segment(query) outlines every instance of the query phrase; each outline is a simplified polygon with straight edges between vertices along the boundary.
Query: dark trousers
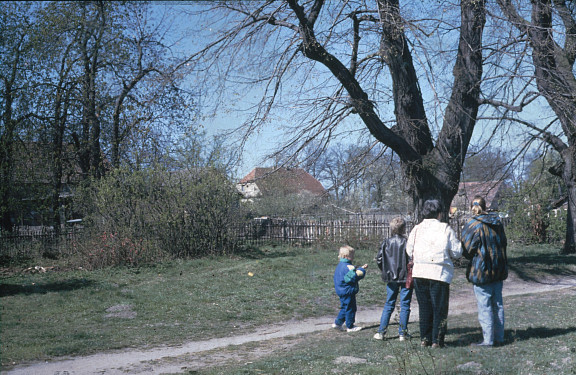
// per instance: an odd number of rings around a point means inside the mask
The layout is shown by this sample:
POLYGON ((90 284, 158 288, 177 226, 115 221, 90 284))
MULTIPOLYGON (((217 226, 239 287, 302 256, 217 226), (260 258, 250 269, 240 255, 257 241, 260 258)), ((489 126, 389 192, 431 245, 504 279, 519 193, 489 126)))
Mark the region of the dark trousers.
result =
POLYGON ((420 334, 423 341, 444 346, 444 340, 447 329, 447 322, 449 302, 449 284, 441 281, 419 278, 414 278, 416 295, 418 301, 419 307, 420 334))

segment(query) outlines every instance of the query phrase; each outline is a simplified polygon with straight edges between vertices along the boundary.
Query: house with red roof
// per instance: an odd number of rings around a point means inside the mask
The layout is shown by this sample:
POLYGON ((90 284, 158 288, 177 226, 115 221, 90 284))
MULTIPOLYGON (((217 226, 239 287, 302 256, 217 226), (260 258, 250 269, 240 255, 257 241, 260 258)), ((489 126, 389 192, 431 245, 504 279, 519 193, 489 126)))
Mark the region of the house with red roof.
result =
POLYGON ((236 188, 245 199, 251 199, 270 196, 289 195, 296 195, 312 197, 323 197, 327 195, 327 191, 318 180, 303 169, 299 168, 268 168, 256 167, 236 184, 236 188))
POLYGON ((504 181, 487 181, 483 182, 463 182, 459 184, 459 189, 457 194, 454 198, 451 205, 452 210, 456 209, 461 212, 469 211, 471 202, 477 194, 478 195, 484 197, 486 201, 486 206, 488 210, 498 210, 505 186, 504 181))

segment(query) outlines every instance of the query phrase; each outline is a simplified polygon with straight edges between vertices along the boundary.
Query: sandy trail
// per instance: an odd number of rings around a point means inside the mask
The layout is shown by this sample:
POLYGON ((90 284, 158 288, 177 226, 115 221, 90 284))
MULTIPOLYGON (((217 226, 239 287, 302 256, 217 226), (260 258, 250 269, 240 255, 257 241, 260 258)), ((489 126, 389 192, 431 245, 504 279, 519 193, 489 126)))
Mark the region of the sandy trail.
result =
MULTIPOLYGON (((251 333, 236 336, 184 343, 179 346, 161 347, 145 350, 125 350, 105 353, 22 366, 3 372, 6 375, 87 375, 148 374, 179 373, 203 368, 241 355, 237 352, 242 352, 243 356, 239 359, 246 362, 250 360, 250 352, 238 351, 226 353, 226 347, 258 342, 269 341, 330 329, 333 317, 322 317, 288 322, 262 327, 251 333)), ((560 290, 566 288, 576 287, 576 277, 549 278, 544 281, 524 281, 511 276, 504 284, 504 297, 560 290)), ((452 291, 450 299, 450 315, 476 312, 476 303, 471 287, 452 291)), ((375 326, 380 321, 381 308, 364 309, 360 308, 357 315, 358 325, 375 326)), ((414 297, 410 323, 417 322, 418 318, 416 299, 414 297)), ((296 343, 285 343, 281 341, 275 341, 276 350, 280 346, 291 346, 296 343)), ((266 350, 259 349, 253 357, 257 358, 266 354, 266 350)))

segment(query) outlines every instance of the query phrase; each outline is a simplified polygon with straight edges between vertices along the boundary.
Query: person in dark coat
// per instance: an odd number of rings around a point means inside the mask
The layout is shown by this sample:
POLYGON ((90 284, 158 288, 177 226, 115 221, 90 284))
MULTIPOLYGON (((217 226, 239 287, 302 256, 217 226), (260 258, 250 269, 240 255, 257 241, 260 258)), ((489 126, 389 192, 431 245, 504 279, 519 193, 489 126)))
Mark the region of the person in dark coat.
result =
POLYGON ((462 239, 464 250, 463 254, 465 258, 470 260, 466 272, 467 280, 473 284, 478 306, 478 319, 482 329, 483 341, 472 345, 490 347, 496 345, 501 345, 504 341, 504 310, 502 293, 503 281, 508 277, 507 240, 503 225, 498 215, 487 213, 485 198, 476 195, 471 204, 471 209, 474 216, 464 227, 462 233, 462 239))
POLYGON ((399 339, 402 341, 410 337, 407 329, 410 313, 410 308, 413 289, 406 287, 408 257, 406 253, 406 223, 402 218, 396 217, 390 223, 390 237, 384 240, 376 257, 376 261, 381 273, 382 280, 387 284, 387 297, 381 317, 379 329, 374 336, 375 339, 382 340, 386 334, 390 319, 395 307, 398 296, 400 294, 400 308, 399 339))

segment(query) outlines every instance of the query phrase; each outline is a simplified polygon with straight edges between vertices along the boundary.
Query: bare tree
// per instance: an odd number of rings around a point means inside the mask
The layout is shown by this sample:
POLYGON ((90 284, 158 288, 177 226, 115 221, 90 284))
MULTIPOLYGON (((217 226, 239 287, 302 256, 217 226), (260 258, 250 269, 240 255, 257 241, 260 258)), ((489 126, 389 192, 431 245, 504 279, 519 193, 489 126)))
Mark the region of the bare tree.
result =
POLYGON ((573 1, 557 0, 531 0, 531 19, 527 20, 522 16, 527 10, 519 7, 527 4, 510 0, 497 0, 500 7, 507 18, 517 29, 520 34, 513 42, 518 43, 522 40, 526 40, 530 47, 535 79, 539 93, 543 96, 556 116, 562 128, 562 134, 555 134, 546 127, 536 127, 530 122, 523 123, 533 129, 561 155, 562 163, 551 169, 552 173, 562 178, 567 190, 568 214, 565 243, 562 253, 576 253, 576 84, 575 68, 576 54, 576 5, 573 1))
MULTIPOLYGON (((301 148, 314 141, 322 145, 337 137, 339 124, 355 125, 351 115, 357 116, 373 138, 389 148, 399 156, 417 216, 424 201, 433 198, 441 200, 447 213, 451 200, 457 191, 462 167, 475 125, 480 101, 480 85, 483 71, 482 36, 486 19, 484 1, 464 0, 450 8, 448 2, 442 4, 444 11, 458 9, 457 19, 443 20, 441 15, 433 21, 423 16, 420 24, 411 16, 425 10, 416 8, 421 4, 401 8, 398 0, 377 0, 370 9, 370 3, 363 1, 334 2, 285 0, 281 2, 219 2, 211 9, 220 15, 215 25, 221 30, 217 39, 197 54, 205 59, 211 51, 215 54, 203 68, 215 67, 215 58, 222 58, 227 51, 237 57, 222 70, 237 82, 252 83, 265 82, 263 99, 253 110, 254 116, 244 126, 248 135, 270 121, 271 110, 281 102, 284 86, 300 86, 300 96, 309 99, 305 108, 294 98, 290 107, 279 108, 291 121, 282 122, 292 136, 285 139, 284 148, 299 144, 301 148), (416 45, 425 45, 427 36, 442 30, 456 41, 449 60, 453 64, 452 82, 445 86, 450 98, 433 110, 441 125, 437 126, 427 115, 425 100, 440 100, 421 91, 422 70, 434 63, 446 70, 446 62, 440 63, 423 51, 423 55, 413 56, 416 45), (247 54, 258 49, 262 57, 260 62, 247 60, 247 54), (385 119, 386 105, 393 101, 394 119, 385 119), (260 72, 264 75, 244 80, 249 74, 260 72), (297 108, 304 108, 299 117, 293 111, 297 108)), ((446 53, 435 57, 446 58, 446 53)))

